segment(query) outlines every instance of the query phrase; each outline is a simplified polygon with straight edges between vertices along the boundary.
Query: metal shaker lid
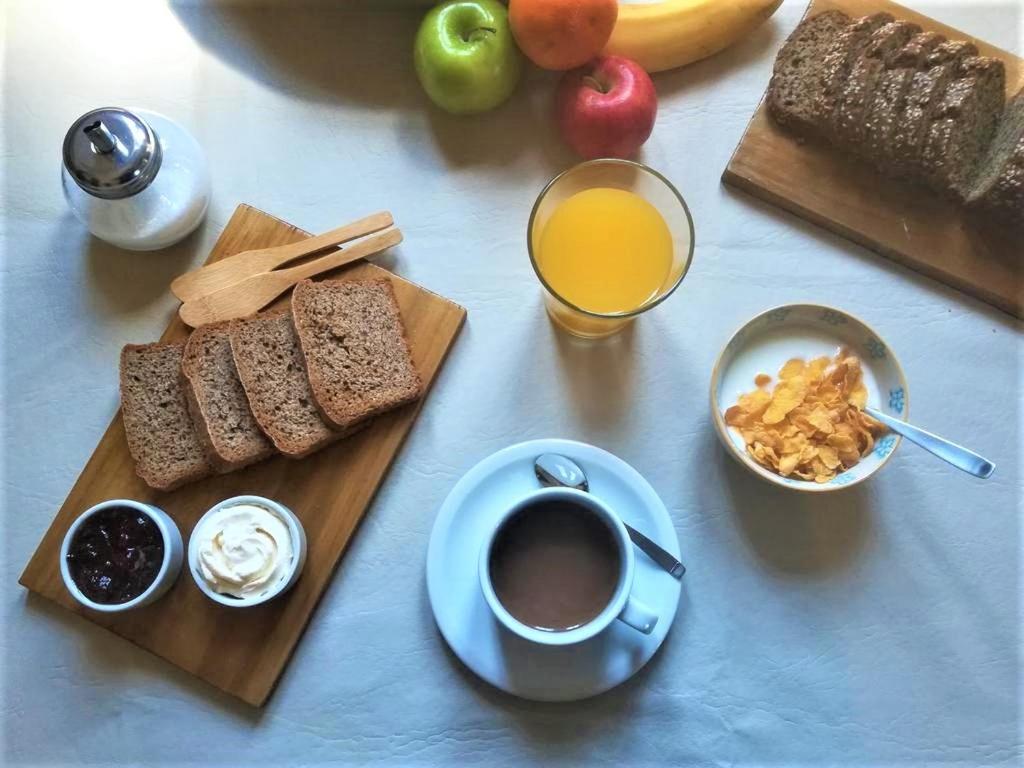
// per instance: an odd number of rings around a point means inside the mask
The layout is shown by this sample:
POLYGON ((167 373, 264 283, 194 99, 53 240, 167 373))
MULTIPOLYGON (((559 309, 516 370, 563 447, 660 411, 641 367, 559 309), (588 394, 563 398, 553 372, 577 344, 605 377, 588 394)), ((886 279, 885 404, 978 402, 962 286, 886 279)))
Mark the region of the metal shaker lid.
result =
POLYGON ((77 119, 66 134, 63 145, 63 162, 67 171, 84 191, 96 197, 107 199, 122 199, 141 192, 153 181, 161 165, 162 151, 160 143, 152 128, 136 114, 122 108, 108 107, 91 111, 77 119))

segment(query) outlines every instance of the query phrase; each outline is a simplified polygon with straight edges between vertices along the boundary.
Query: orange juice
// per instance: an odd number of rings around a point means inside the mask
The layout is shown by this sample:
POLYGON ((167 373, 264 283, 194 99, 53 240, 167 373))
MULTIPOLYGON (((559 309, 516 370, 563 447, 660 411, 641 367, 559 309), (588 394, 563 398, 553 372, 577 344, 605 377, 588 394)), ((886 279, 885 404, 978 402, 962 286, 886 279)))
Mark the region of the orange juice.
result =
POLYGON ((673 242, 668 226, 656 208, 640 196, 625 190, 603 187, 595 187, 575 193, 560 203, 552 213, 535 244, 536 259, 540 272, 551 288, 567 302, 591 312, 605 314, 633 312, 659 296, 670 276, 673 262, 673 242))

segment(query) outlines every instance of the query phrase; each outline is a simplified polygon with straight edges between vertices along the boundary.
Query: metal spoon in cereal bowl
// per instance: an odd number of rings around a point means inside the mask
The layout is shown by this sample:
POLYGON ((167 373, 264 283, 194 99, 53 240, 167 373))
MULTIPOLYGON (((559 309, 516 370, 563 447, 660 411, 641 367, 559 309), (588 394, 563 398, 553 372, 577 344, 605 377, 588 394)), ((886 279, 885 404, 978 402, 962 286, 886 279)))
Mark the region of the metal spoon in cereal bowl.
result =
MULTIPOLYGON (((541 484, 550 487, 568 487, 589 493, 589 482, 582 468, 570 459, 558 454, 544 454, 535 458, 534 471, 541 484)), ((686 571, 685 566, 666 550, 623 521, 632 542, 658 565, 675 578, 680 579, 686 571)))
POLYGON ((961 446, 867 406, 863 411, 889 428, 941 459, 966 472, 982 479, 986 479, 994 473, 995 465, 979 455, 961 446))

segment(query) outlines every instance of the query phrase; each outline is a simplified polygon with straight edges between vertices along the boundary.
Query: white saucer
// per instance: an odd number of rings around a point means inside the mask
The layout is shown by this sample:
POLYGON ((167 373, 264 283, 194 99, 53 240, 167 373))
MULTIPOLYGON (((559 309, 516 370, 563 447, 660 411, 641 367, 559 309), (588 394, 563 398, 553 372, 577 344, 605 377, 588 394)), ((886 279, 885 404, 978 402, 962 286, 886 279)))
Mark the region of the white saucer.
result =
POLYGON ((540 486, 533 472, 533 459, 544 453, 559 453, 576 461, 587 474, 591 489, 627 522, 679 558, 679 545, 669 513, 655 491, 637 471, 614 455, 590 445, 566 440, 546 439, 512 445, 484 459, 461 478, 442 505, 431 534, 427 563, 427 583, 430 602, 440 631, 456 655, 479 676, 500 689, 523 698, 545 701, 571 701, 597 695, 629 679, 652 657, 662 643, 674 619, 682 587, 679 582, 637 551, 634 594, 660 615, 653 633, 646 636, 617 621, 596 637, 578 645, 557 647, 537 646, 512 634, 499 625, 483 598, 478 573, 479 548, 492 522, 520 496, 540 486))

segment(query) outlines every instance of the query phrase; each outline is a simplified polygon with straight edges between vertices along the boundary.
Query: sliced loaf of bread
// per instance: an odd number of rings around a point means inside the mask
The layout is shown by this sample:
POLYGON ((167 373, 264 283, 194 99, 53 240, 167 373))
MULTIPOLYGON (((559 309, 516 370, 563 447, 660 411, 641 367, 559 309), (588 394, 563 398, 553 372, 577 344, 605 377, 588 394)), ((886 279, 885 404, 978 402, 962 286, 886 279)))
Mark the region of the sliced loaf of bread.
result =
POLYGON ((423 388, 411 357, 400 312, 391 283, 387 278, 363 281, 334 280, 321 282, 302 281, 294 289, 291 306, 292 314, 314 399, 324 418, 335 428, 346 429, 369 417, 418 399, 423 388))
POLYGON ((920 178, 920 155, 933 113, 949 86, 959 76, 963 60, 978 53, 974 45, 963 41, 947 41, 937 46, 926 58, 926 68, 913 75, 902 110, 896 117, 896 127, 891 137, 887 170, 891 174, 915 179, 920 178))
POLYGON ((825 53, 811 105, 811 121, 817 130, 829 133, 843 92, 848 82, 852 66, 859 58, 876 31, 895 20, 889 13, 877 13, 854 20, 834 36, 825 53))
POLYGON ((182 365, 189 405, 197 430, 219 472, 228 472, 267 458, 275 452, 274 446, 261 431, 251 409, 234 363, 230 341, 230 322, 221 322, 198 327, 194 330, 185 347, 182 365))
POLYGON ((774 119, 790 129, 806 133, 813 132, 811 109, 824 60, 824 56, 836 35, 850 23, 850 17, 839 11, 826 11, 802 21, 784 44, 777 57, 767 95, 767 106, 774 119))
POLYGON ((259 425, 281 453, 293 458, 303 457, 340 437, 342 433, 333 429, 324 421, 315 405, 290 310, 285 310, 233 321, 230 327, 230 344, 237 371, 252 411, 259 425))
POLYGON ((128 345, 123 348, 120 358, 120 390, 123 419, 129 450, 135 462, 137 474, 151 487, 165 491, 212 474, 212 467, 192 420, 187 403, 186 387, 181 374, 184 343, 156 344, 128 345))
POLYGON ((885 12, 851 20, 839 11, 826 11, 801 22, 777 55, 765 105, 775 121, 798 136, 824 140, 875 165, 882 173, 921 183, 972 208, 995 212, 1024 225, 1024 94, 1004 108, 1005 66, 998 58, 979 56, 976 46, 965 40, 949 41, 908 21, 896 21, 885 12))
POLYGON ((987 152, 980 162, 968 196, 968 204, 973 208, 993 213, 1005 219, 1012 224, 1024 229, 1024 89, 1015 95, 1006 106, 995 136, 987 152))
POLYGON ((903 111, 907 95, 915 74, 926 65, 926 57, 936 46, 945 41, 944 37, 932 32, 923 32, 913 36, 901 50, 887 64, 889 68, 883 73, 876 86, 875 93, 866 111, 860 141, 856 146, 857 153, 877 166, 884 169, 891 163, 892 138, 897 126, 897 120, 903 111))
POLYGON ((920 33, 920 26, 904 21, 895 21, 884 25, 874 32, 860 55, 853 64, 849 77, 841 94, 832 122, 832 129, 837 140, 855 148, 865 140, 865 118, 873 100, 879 92, 878 85, 893 61, 915 34, 920 33))
POLYGON ((963 61, 961 76, 951 83, 935 109, 925 135, 921 153, 922 179, 945 195, 965 200, 969 193, 969 185, 981 158, 992 138, 1005 105, 1005 68, 1002 61, 989 57, 969 57, 963 61))

